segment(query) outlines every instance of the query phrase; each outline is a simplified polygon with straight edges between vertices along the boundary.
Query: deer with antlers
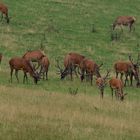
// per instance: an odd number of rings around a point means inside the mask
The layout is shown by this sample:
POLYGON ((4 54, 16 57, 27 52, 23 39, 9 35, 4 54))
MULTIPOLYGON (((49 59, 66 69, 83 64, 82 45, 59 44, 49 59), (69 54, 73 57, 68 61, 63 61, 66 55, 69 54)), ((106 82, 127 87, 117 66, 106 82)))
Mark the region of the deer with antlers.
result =
POLYGON ((96 80, 96 84, 100 91, 101 98, 103 99, 104 93, 104 89, 107 83, 107 80, 109 76, 110 71, 108 70, 107 69, 107 74, 103 77, 98 77, 96 80))
POLYGON ((34 79, 34 83, 37 84, 38 80, 39 82, 40 76, 37 72, 36 73, 30 61, 20 57, 13 57, 15 58, 11 58, 9 61, 9 63, 11 71, 10 73, 11 77, 11 83, 12 81, 12 77, 14 69, 15 71, 15 75, 18 82, 19 82, 18 75, 18 71, 21 70, 25 73, 24 74, 23 83, 25 83, 25 78, 27 82, 28 79, 27 74, 28 72, 33 79, 34 79))
POLYGON ((124 99, 125 95, 127 95, 127 93, 124 94, 123 91, 124 84, 123 83, 120 79, 114 78, 112 78, 109 82, 110 87, 112 92, 112 100, 113 98, 113 92, 115 89, 115 94, 116 98, 121 100, 122 102, 124 99))
POLYGON ((45 55, 44 52, 43 52, 40 50, 35 50, 31 51, 28 51, 21 57, 29 61, 36 62, 38 63, 38 65, 36 69, 40 66, 41 60, 45 55))
POLYGON ((59 70, 60 76, 61 74, 61 79, 64 79, 69 73, 72 81, 73 77, 73 75, 72 77, 73 71, 74 71, 77 77, 76 67, 77 68, 85 57, 85 56, 82 55, 77 53, 72 52, 70 53, 69 53, 65 56, 64 61, 64 68, 65 66, 64 70, 60 67, 59 62, 60 61, 56 60, 57 61, 57 65, 56 66, 59 70))
POLYGON ((114 64, 114 68, 116 73, 116 78, 118 78, 119 73, 120 75, 120 79, 123 80, 123 75, 125 75, 125 79, 124 86, 126 86, 126 84, 128 81, 128 77, 130 77, 130 84, 132 87, 133 77, 135 77, 135 79, 137 82, 137 86, 138 86, 140 85, 139 74, 139 68, 138 66, 140 65, 138 65, 140 57, 140 55, 138 55, 138 58, 136 63, 134 63, 132 58, 131 57, 130 55, 129 57, 129 61, 118 61, 114 64))
POLYGON ((123 31, 122 26, 128 26, 131 33, 131 31, 132 27, 136 20, 136 18, 132 16, 120 16, 118 17, 117 17, 113 24, 113 30, 114 30, 116 26, 120 26, 122 31, 123 31))
POLYGON ((3 15, 5 15, 5 17, 8 24, 10 21, 8 14, 8 7, 4 4, 0 3, 0 12, 2 13, 1 18, 1 22, 3 18, 3 15))
POLYGON ((84 59, 83 60, 80 64, 80 67, 79 65, 80 70, 78 68, 78 72, 81 76, 81 83, 85 78, 85 76, 88 76, 90 80, 91 85, 92 85, 93 77, 93 75, 96 75, 96 77, 101 77, 99 70, 100 72, 100 68, 103 64, 102 63, 99 67, 93 60, 89 59, 86 58, 84 59), (79 71, 81 70, 81 72, 79 71))

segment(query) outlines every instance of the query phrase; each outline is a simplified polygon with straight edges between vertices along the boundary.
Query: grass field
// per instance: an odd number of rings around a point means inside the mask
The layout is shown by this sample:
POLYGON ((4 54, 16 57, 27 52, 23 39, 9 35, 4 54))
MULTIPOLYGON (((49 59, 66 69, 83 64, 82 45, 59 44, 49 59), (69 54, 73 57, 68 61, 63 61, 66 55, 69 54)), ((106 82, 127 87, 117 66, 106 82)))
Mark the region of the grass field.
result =
POLYGON ((63 66, 63 57, 69 52, 75 52, 80 53, 94 60, 99 64, 104 63, 103 67, 100 74, 104 76, 107 68, 112 70, 111 76, 114 76, 113 63, 117 60, 128 60, 128 56, 130 53, 136 62, 138 52, 140 52, 140 31, 139 0, 120 0, 116 1, 112 0, 107 0, 103 1, 99 0, 37 0, 39 1, 29 0, 20 1, 12 0, 2 0, 9 6, 9 16, 11 17, 11 21, 8 26, 4 21, 0 22, 0 50, 3 54, 3 59, 0 68, 0 139, 3 140, 94 140, 140 140, 140 108, 139 110, 140 104, 140 89, 135 87, 127 87, 123 90, 128 93, 128 94, 124 102, 120 102, 115 100, 111 101, 111 92, 108 86, 105 90, 105 96, 104 100, 100 100, 99 92, 94 82, 93 86, 90 86, 90 83, 86 82, 81 83, 79 79, 75 77, 73 81, 68 78, 61 82, 59 75, 56 74, 55 62, 55 58, 59 58, 62 66, 63 66), (13 80, 13 84, 9 83, 10 75, 10 71, 8 62, 11 57, 16 56, 21 56, 28 50, 33 50, 40 49, 41 40, 43 41, 44 51, 50 59, 50 67, 48 75, 49 79, 48 81, 41 81, 35 86, 31 78, 28 84, 22 84, 23 73, 19 73, 20 83, 18 84, 15 78, 13 80), (111 37, 110 26, 118 15, 131 15, 136 17, 135 31, 129 33, 128 28, 125 28, 122 34, 119 29, 115 30, 121 35, 119 41, 111 41, 111 37), (78 88, 78 93, 75 97, 69 94, 69 88, 75 89, 78 88), (95 32, 92 31, 94 25, 95 32))

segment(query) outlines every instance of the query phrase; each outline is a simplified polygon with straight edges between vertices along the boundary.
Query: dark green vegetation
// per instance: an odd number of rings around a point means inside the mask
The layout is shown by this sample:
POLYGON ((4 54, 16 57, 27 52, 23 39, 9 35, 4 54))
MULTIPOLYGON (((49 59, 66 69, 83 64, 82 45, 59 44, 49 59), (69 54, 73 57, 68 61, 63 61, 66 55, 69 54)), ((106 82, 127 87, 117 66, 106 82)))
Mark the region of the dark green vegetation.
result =
MULTIPOLYGON (((139 96, 140 89, 132 87, 125 88, 125 90, 128 94, 124 102, 112 101, 109 88, 106 88, 105 93, 105 99, 101 101, 98 94, 98 90, 95 85, 90 86, 90 83, 81 83, 79 79, 75 78, 72 82, 68 78, 61 82, 59 77, 56 73, 55 62, 55 58, 59 58, 63 66, 63 57, 69 52, 78 52, 94 60, 99 64, 104 63, 101 73, 103 76, 107 68, 112 69, 112 76, 114 75, 113 68, 113 63, 117 60, 128 60, 128 54, 131 54, 135 60, 140 49, 139 45, 140 29, 139 0, 126 0, 124 1, 120 0, 116 1, 112 0, 99 1, 91 0, 25 0, 21 1, 13 0, 5 0, 4 2, 9 6, 9 14, 11 18, 11 22, 8 26, 4 21, 0 23, 0 52, 2 52, 4 57, 0 66, 0 139, 9 140, 25 140, 29 139, 38 140, 54 140, 87 140, 92 139, 105 140, 125 140, 140 139, 140 130, 139 126, 140 122, 140 115, 139 106, 140 94, 139 96), (22 71, 19 75, 20 79, 20 83, 18 85, 15 78, 12 84, 9 83, 10 71, 8 62, 11 57, 16 56, 21 56, 28 50, 40 49, 41 40, 43 40, 44 52, 47 54, 50 60, 49 81, 40 81, 38 85, 34 85, 32 79, 30 80, 29 84, 22 84, 22 71), (118 15, 131 15, 136 17, 135 32, 128 33, 128 28, 125 28, 118 41, 111 41, 110 26, 118 15), (78 94, 75 96, 68 95, 70 86, 74 89, 78 88, 78 94), (94 24, 95 32, 92 32, 94 24), (42 39, 44 38, 44 32, 45 34, 45 40, 42 39)), ((119 28, 116 32, 120 33, 119 28)))

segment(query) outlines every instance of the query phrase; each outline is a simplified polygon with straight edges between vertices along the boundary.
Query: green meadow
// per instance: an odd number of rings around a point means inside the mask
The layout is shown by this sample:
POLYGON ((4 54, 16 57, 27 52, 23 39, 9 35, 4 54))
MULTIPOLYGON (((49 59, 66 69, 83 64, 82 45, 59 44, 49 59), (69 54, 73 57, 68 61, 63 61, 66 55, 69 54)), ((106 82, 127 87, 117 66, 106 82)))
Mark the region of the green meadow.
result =
POLYGON ((73 81, 70 80, 69 76, 62 81, 57 73, 56 63, 55 59, 59 59, 62 67, 63 67, 63 60, 66 54, 70 52, 76 52, 94 60, 99 64, 103 63, 101 71, 101 75, 104 76, 108 68, 112 71, 110 77, 116 76, 113 67, 114 62, 118 60, 128 60, 128 55, 131 54, 134 61, 137 61, 137 56, 140 51, 140 17, 139 13, 140 9, 140 0, 97 0, 24 0, 3 0, 2 2, 8 6, 9 10, 10 24, 8 25, 4 20, 0 22, 0 53, 4 54, 0 67, 0 140, 113 140, 140 140, 140 89, 135 87, 136 81, 133 82, 133 87, 126 86, 123 92, 128 93, 123 103, 111 98, 111 91, 108 85, 105 89, 105 95, 103 100, 100 100, 99 91, 95 84, 95 76, 92 87, 89 82, 85 82, 81 83, 79 78, 75 76, 73 81), (22 83, 23 79, 23 73, 19 72, 20 83, 17 82, 14 74, 13 77, 13 83, 9 83, 10 75, 9 59, 15 56, 21 56, 28 50, 36 50, 38 49, 42 49, 48 57, 50 61, 50 66, 48 74, 48 81, 40 80, 36 86, 33 82, 33 80, 29 75, 29 82, 25 84, 22 83), (129 32, 129 28, 125 27, 123 33, 118 27, 113 33, 113 34, 117 33, 119 36, 118 40, 111 40, 111 25, 116 17, 122 15, 136 16, 135 31, 129 32), (73 91, 78 88, 78 92, 75 96, 70 94, 70 87, 73 91), (43 46, 40 45, 42 41, 43 46))

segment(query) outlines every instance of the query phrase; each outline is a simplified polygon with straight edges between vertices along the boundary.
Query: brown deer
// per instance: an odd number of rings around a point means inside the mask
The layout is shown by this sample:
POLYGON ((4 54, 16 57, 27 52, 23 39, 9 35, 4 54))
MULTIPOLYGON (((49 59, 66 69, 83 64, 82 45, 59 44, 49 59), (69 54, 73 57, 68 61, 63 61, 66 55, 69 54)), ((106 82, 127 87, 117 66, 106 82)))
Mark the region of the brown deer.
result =
POLYGON ((40 50, 34 50, 32 51, 28 51, 23 55, 23 59, 24 58, 27 60, 34 62, 38 62, 38 66, 37 69, 40 65, 41 59, 46 55, 40 50))
POLYGON ((1 18, 1 22, 3 18, 3 15, 5 15, 5 17, 8 24, 10 21, 8 15, 8 7, 4 4, 0 3, 0 12, 2 13, 1 18))
POLYGON ((72 74, 74 70, 75 73, 77 77, 76 67, 77 68, 85 57, 85 56, 82 55, 77 53, 72 52, 70 53, 69 53, 65 56, 64 61, 64 68, 65 66, 64 70, 60 67, 58 59, 57 62, 57 68, 59 68, 59 72, 61 75, 61 79, 64 79, 69 73, 71 77, 71 81, 73 79, 72 74))
POLYGON ((100 68, 103 64, 102 63, 99 67, 93 60, 89 59, 86 58, 84 59, 83 60, 80 64, 79 69, 80 67, 81 73, 78 69, 78 71, 81 76, 81 83, 84 79, 86 75, 87 76, 91 79, 90 80, 92 86, 93 76, 94 75, 96 75, 96 77, 101 77, 100 72, 99 73, 100 68))
POLYGON ((108 69, 106 76, 102 77, 98 77, 96 80, 96 84, 100 91, 101 98, 103 99, 104 93, 104 89, 107 83, 107 80, 109 76, 110 71, 108 69))
POLYGON ((113 30, 114 30, 116 26, 120 26, 122 31, 123 31, 122 26, 128 26, 131 33, 131 31, 132 27, 136 20, 136 18, 132 16, 120 16, 118 17, 117 17, 113 24, 113 30))
POLYGON ((45 73, 46 75, 46 80, 48 80, 48 71, 50 63, 48 58, 49 57, 45 56, 41 59, 40 65, 41 64, 40 74, 43 74, 43 79, 45 79, 45 73))
POLYGON ((109 80, 109 84, 112 92, 112 100, 113 98, 113 90, 115 90, 115 94, 116 98, 121 100, 122 102, 124 100, 124 96, 128 94, 125 93, 124 95, 123 90, 124 85, 123 82, 119 79, 115 78, 111 78, 113 79, 109 80))
POLYGON ((9 63, 11 71, 10 73, 11 77, 11 83, 12 81, 12 77, 14 69, 15 71, 15 75, 18 82, 19 82, 18 75, 18 71, 21 70, 25 73, 24 74, 23 83, 25 83, 25 78, 27 82, 28 79, 27 74, 28 72, 32 78, 33 76, 33 78, 36 85, 37 83, 38 82, 40 78, 39 74, 35 72, 30 61, 23 58, 17 57, 13 57, 15 58, 11 58, 9 61, 9 63))
POLYGON ((139 66, 140 54, 138 54, 137 62, 135 63, 134 64, 133 60, 129 54, 129 59, 134 68, 134 69, 131 74, 130 76, 131 82, 131 86, 132 84, 133 77, 134 77, 137 83, 136 84, 137 88, 138 87, 140 86, 140 82, 139 71, 139 66))
POLYGON ((0 54, 0 63, 1 65, 2 58, 3 56, 1 52, 0 54))
POLYGON ((133 59, 132 61, 131 56, 129 56, 129 60, 131 61, 118 61, 114 64, 114 68, 116 73, 116 77, 117 79, 119 74, 120 74, 120 78, 121 80, 123 79, 123 75, 125 75, 125 79, 124 86, 126 86, 126 82, 128 82, 128 77, 130 77, 130 84, 132 87, 133 78, 134 76, 137 82, 137 86, 138 86, 140 85, 139 74, 139 69, 138 64, 139 58, 140 56, 138 55, 137 63, 133 63, 133 59))

